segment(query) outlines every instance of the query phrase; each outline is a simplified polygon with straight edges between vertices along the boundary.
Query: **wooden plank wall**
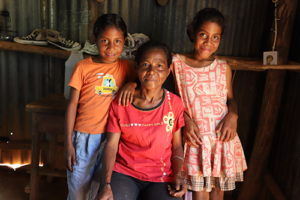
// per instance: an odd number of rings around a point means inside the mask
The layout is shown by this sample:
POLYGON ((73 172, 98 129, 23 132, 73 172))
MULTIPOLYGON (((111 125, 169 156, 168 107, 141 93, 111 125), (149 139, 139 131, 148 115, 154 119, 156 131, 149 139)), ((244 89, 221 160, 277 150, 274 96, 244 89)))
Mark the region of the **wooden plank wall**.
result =
MULTIPOLYGON (((286 76, 280 111, 276 125, 276 129, 268 167, 272 175, 280 188, 288 200, 298 200, 300 196, 300 73, 296 72, 288 71, 286 76)), ((295 22, 292 39, 290 50, 290 59, 294 61, 300 61, 300 41, 299 37, 300 33, 300 6, 298 2, 298 7, 295 22)), ((274 199, 271 196, 269 200, 274 199)))

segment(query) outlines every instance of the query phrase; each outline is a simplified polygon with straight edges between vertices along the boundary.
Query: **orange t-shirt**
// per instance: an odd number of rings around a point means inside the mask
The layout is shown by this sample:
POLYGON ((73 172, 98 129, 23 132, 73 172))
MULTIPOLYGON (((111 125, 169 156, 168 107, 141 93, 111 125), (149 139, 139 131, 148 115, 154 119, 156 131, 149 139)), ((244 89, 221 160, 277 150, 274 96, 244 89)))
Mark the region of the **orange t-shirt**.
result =
POLYGON ((127 82, 136 80, 137 76, 136 70, 124 59, 119 59, 115 62, 110 64, 98 63, 93 62, 91 57, 77 63, 74 68, 68 85, 80 91, 79 105, 78 107, 76 120, 74 129, 81 132, 92 134, 100 134, 106 132, 107 124, 109 115, 109 111, 111 103, 116 96, 121 87, 127 82))

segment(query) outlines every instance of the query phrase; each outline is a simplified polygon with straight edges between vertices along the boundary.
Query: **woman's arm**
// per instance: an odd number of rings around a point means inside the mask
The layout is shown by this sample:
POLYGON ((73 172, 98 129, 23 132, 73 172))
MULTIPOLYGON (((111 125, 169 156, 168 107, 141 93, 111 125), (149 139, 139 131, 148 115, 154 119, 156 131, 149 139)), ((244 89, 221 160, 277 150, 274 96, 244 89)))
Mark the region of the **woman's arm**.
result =
POLYGON ((100 190, 96 198, 96 200, 112 200, 113 196, 110 184, 111 182, 111 178, 114 164, 115 164, 116 155, 118 150, 118 146, 121 134, 119 133, 109 133, 111 132, 107 133, 107 142, 104 149, 103 154, 103 159, 102 161, 103 165, 102 174, 101 182, 100 190), (103 184, 105 186, 101 187, 103 184))
POLYGON ((64 156, 65 166, 66 166, 68 170, 72 172, 72 164, 75 165, 76 163, 76 156, 74 147, 72 142, 72 138, 75 122, 79 97, 80 93, 80 91, 72 87, 70 89, 70 96, 65 116, 65 141, 64 139, 65 147, 64 156))
POLYGON ((236 135, 237 125, 238 113, 237 109, 237 105, 234 99, 233 93, 231 79, 232 81, 232 72, 231 68, 227 63, 226 70, 226 83, 228 91, 227 95, 227 99, 228 113, 219 123, 216 128, 216 133, 222 132, 221 133, 220 140, 224 142, 226 142, 230 141, 234 139, 236 135))
POLYGON ((168 188, 170 195, 177 197, 180 197, 184 195, 184 194, 187 190, 187 186, 184 181, 181 175, 181 170, 183 162, 183 154, 182 141, 181 128, 175 132, 173 136, 172 149, 172 158, 171 158, 173 173, 173 182, 171 187, 169 184, 168 188))

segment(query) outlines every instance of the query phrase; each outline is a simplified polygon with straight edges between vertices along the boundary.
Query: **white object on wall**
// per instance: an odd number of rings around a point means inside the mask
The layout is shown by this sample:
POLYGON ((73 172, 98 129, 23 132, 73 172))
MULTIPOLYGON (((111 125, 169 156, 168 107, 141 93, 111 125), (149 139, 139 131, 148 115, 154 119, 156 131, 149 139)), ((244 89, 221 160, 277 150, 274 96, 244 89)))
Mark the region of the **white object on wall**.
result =
POLYGON ((279 56, 278 51, 266 51, 268 52, 263 52, 263 65, 276 65, 278 64, 278 60, 279 56))
POLYGON ((84 59, 81 51, 71 51, 71 54, 68 59, 65 63, 65 71, 64 88, 64 95, 66 99, 69 99, 70 90, 70 86, 68 86, 68 82, 69 83, 72 71, 76 63, 84 59))

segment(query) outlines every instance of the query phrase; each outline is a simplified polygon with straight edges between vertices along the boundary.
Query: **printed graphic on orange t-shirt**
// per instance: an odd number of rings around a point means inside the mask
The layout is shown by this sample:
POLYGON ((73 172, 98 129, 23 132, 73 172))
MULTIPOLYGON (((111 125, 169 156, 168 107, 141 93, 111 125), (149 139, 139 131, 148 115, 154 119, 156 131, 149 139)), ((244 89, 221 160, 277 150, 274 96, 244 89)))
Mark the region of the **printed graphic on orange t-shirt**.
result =
POLYGON ((76 120, 74 130, 76 130, 84 133, 95 134, 100 134, 106 132, 106 130, 111 102, 115 99, 120 89, 127 82, 136 80, 137 74, 136 70, 124 59, 119 59, 114 63, 107 64, 103 63, 94 63, 90 57, 77 63, 74 68, 68 85, 80 91, 76 120))

